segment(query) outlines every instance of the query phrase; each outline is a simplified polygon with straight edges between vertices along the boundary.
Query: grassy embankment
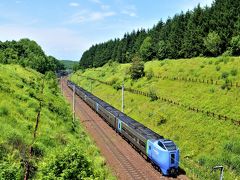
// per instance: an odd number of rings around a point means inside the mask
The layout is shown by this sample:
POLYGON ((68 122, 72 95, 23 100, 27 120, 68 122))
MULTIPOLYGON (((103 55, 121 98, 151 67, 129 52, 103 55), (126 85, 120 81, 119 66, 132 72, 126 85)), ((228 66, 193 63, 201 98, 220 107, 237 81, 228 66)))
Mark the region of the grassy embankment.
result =
MULTIPOLYGON (((70 78, 78 84, 96 95, 121 110, 121 90, 114 89, 124 81, 125 87, 129 87, 147 92, 151 91, 162 97, 170 99, 185 105, 198 108, 202 110, 216 112, 214 113, 225 115, 234 119, 240 120, 240 87, 230 87, 228 81, 240 82, 240 57, 221 57, 217 58, 200 58, 176 60, 153 61, 145 63, 145 72, 146 76, 136 81, 131 80, 129 70, 130 64, 108 64, 100 68, 89 69, 84 72, 79 71, 70 78), (196 79, 217 80, 219 85, 170 79, 173 77, 180 77, 196 79), (87 76, 107 82, 113 82, 112 86, 102 84, 95 81, 92 82, 80 75, 87 76), (162 79, 154 77, 157 76, 167 76, 168 78, 162 79)), ((199 113, 191 111, 184 107, 168 103, 161 100, 153 101, 146 97, 128 92, 125 92, 125 113, 162 135, 173 140, 179 146, 181 153, 181 160, 180 165, 186 172, 188 176, 194 179, 218 179, 219 174, 210 174, 211 168, 216 165, 223 165, 225 169, 224 173, 225 179, 240 179, 240 127, 235 125, 230 121, 219 120, 218 118, 208 116, 203 113, 199 113)))
POLYGON ((31 69, 23 68, 17 65, 0 65, 0 133, 0 179, 23 179, 26 165, 28 162, 30 173, 30 179, 83 179, 111 179, 113 178, 108 169, 106 168, 104 159, 100 156, 99 151, 80 125, 78 121, 72 122, 71 110, 59 91, 57 80, 50 74, 44 76, 31 69), (34 133, 38 111, 41 111, 38 127, 36 133, 36 137, 34 140, 34 133), (44 77, 44 85, 43 92, 41 93, 43 82, 44 77), (40 108, 40 101, 42 101, 42 108, 40 108), (32 152, 29 151, 32 146, 32 152))

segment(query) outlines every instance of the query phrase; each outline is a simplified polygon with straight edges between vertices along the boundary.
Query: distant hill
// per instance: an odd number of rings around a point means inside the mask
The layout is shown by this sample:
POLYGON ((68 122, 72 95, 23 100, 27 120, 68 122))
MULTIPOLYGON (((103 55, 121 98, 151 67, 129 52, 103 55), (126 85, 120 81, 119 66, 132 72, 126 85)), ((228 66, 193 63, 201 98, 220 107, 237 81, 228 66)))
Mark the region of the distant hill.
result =
POLYGON ((59 61, 63 63, 65 68, 67 69, 71 69, 72 70, 74 66, 74 65, 78 65, 80 63, 76 61, 66 60, 61 60, 59 61))

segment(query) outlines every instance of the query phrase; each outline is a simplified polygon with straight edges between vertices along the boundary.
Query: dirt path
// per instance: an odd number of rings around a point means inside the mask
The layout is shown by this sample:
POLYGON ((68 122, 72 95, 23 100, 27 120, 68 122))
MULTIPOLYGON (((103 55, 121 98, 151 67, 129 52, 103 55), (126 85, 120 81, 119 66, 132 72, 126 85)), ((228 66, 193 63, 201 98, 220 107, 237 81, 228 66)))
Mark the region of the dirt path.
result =
MULTIPOLYGON (((174 179, 162 176, 161 173, 154 169, 152 165, 148 162, 138 153, 119 135, 100 117, 84 102, 76 95, 75 102, 75 108, 76 114, 79 118, 87 131, 91 136, 100 150, 102 155, 105 157, 107 165, 111 168, 115 175, 121 180, 140 179, 147 179, 151 180, 164 179, 174 179)), ((62 85, 63 89, 63 93, 67 100, 72 104, 72 91, 67 86, 66 79, 63 79, 62 85)), ((181 180, 189 179, 184 175, 180 175, 176 179, 183 179, 181 180)))

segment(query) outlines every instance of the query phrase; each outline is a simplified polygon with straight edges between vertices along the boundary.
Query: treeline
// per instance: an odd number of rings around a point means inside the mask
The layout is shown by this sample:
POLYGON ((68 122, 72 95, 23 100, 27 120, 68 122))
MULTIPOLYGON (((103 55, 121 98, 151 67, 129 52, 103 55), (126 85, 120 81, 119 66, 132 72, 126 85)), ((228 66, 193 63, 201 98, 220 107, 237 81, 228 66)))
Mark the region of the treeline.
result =
POLYGON ((59 61, 55 58, 51 56, 46 56, 44 52, 40 46, 34 41, 27 39, 22 39, 18 41, 11 41, 1 42, 0 40, 0 63, 7 64, 11 64, 11 63, 23 65, 21 66, 25 67, 29 67, 38 71, 42 73, 44 73, 48 71, 57 71, 63 69, 64 69, 64 65, 59 61))
POLYGON ((122 39, 116 39, 92 46, 89 50, 85 51, 80 61, 80 66, 85 68, 90 67, 98 67, 103 65, 110 60, 122 63, 131 62, 132 58, 136 55, 140 56, 145 62, 156 58, 160 60, 168 58, 170 59, 187 58, 202 56, 218 56, 223 54, 228 55, 240 55, 240 1, 232 0, 216 0, 211 7, 205 7, 203 8, 199 5, 191 11, 184 13, 177 14, 172 18, 168 18, 164 23, 161 19, 152 29, 148 30, 141 29, 130 33, 126 33, 122 39))

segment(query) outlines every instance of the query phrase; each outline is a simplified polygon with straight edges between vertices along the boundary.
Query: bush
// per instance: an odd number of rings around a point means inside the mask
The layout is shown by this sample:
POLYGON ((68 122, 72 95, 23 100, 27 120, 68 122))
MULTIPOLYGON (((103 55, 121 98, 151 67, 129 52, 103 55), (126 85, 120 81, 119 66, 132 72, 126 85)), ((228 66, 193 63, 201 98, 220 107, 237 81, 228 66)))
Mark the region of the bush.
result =
POLYGON ((150 101, 154 101, 158 99, 158 98, 154 89, 150 89, 149 91, 150 101))
POLYGON ((227 78, 224 83, 221 87, 224 91, 224 89, 230 90, 231 89, 229 85, 229 80, 227 78))
POLYGON ((94 179, 93 165, 92 162, 87 159, 87 156, 84 156, 84 155, 79 147, 67 147, 64 151, 64 152, 59 153, 55 158, 51 158, 51 161, 45 165, 42 170, 42 174, 46 179, 50 178, 51 179, 59 179, 57 178, 66 179, 82 179, 89 178, 94 179))
POLYGON ((166 118, 161 116, 159 121, 157 122, 157 126, 159 126, 166 123, 167 121, 167 119, 166 118))
POLYGON ((238 74, 238 70, 236 69, 232 69, 231 71, 231 75, 234 76, 236 76, 238 74))
POLYGON ((154 75, 153 70, 151 68, 146 74, 147 81, 148 80, 150 80, 154 75))
POLYGON ((223 80, 224 79, 228 78, 229 74, 228 72, 223 72, 222 75, 223 80))
POLYGON ((216 66, 216 71, 220 71, 221 67, 220 66, 216 66))
POLYGON ((7 116, 9 113, 9 111, 7 107, 3 106, 1 107, 0 108, 0 116, 7 116))

